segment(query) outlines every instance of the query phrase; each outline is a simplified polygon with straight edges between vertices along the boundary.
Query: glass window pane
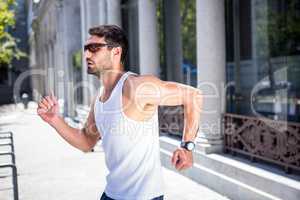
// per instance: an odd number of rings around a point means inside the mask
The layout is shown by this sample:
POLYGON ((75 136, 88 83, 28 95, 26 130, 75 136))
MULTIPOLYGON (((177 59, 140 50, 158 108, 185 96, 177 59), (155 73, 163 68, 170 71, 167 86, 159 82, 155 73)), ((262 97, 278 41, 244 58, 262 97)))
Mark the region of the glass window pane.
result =
POLYGON ((300 83, 299 79, 300 75, 300 1, 296 0, 246 0, 242 1, 236 0, 226 0, 226 28, 227 64, 226 68, 227 82, 230 86, 227 91, 227 111, 239 114, 250 115, 262 115, 274 119, 282 120, 299 121, 300 115, 300 83))

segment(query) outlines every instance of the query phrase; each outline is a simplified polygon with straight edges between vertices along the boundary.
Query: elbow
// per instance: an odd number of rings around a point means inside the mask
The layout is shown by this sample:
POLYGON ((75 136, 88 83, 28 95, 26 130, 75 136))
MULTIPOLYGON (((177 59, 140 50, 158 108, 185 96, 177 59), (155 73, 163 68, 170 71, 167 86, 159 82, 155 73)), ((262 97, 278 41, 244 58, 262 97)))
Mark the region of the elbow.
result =
POLYGON ((91 151, 90 149, 84 149, 86 148, 80 150, 84 153, 87 153, 91 151))
POLYGON ((202 107, 203 101, 203 95, 201 90, 197 90, 196 94, 196 98, 199 105, 200 106, 202 107))
POLYGON ((93 151, 93 146, 86 145, 86 146, 80 148, 80 150, 84 153, 88 153, 93 151))

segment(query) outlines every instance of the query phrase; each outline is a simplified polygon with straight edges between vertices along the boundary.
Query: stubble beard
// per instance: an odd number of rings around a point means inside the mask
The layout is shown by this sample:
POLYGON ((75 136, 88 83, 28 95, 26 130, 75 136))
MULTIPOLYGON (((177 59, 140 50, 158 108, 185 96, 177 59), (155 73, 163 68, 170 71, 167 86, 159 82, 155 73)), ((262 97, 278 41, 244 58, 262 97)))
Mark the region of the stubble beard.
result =
POLYGON ((93 75, 97 77, 99 77, 100 73, 100 70, 96 69, 98 68, 93 68, 87 67, 87 74, 93 75))

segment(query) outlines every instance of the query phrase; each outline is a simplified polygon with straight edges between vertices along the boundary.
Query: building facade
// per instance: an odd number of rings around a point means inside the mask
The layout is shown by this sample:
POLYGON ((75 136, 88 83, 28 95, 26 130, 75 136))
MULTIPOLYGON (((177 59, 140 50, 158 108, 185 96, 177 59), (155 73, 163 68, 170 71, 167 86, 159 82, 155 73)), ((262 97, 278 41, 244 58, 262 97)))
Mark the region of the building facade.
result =
POLYGON ((33 94, 36 101, 40 96, 48 94, 52 91, 57 95, 64 107, 64 114, 70 116, 75 116, 74 107, 75 101, 73 97, 75 94, 76 84, 78 80, 78 69, 75 68, 73 60, 74 54, 77 51, 81 49, 81 32, 80 9, 80 1, 41 1, 36 4, 28 0, 28 7, 30 15, 28 20, 31 21, 31 25, 28 30, 30 38, 30 66, 32 70, 32 74, 33 94))
MULTIPOLYGON (((104 24, 117 24, 125 30, 129 39, 129 54, 125 69, 142 74, 152 74, 164 80, 180 82, 194 86, 202 90, 204 97, 204 102, 197 142, 197 151, 195 155, 195 166, 183 174, 196 180, 233 199, 265 199, 284 198, 284 194, 276 188, 285 188, 289 192, 289 199, 297 199, 300 194, 300 185, 284 176, 287 182, 292 183, 293 187, 283 182, 278 183, 273 179, 276 175, 266 178, 264 171, 244 161, 239 162, 222 154, 224 149, 263 160, 271 160, 275 163, 282 164, 288 168, 299 169, 300 126, 296 124, 299 120, 300 101, 299 82, 300 72, 299 68, 300 42, 299 26, 300 6, 298 1, 270 0, 194 0, 188 1, 174 0, 43 0, 34 2, 27 0, 30 43, 30 66, 32 70, 32 82, 35 100, 41 94, 47 94, 51 89, 57 95, 64 106, 63 112, 65 116, 76 118, 80 113, 77 108, 87 108, 100 85, 96 79, 87 74, 85 61, 79 58, 80 66, 76 68, 76 55, 80 58, 83 46, 88 36, 88 28, 104 24), (258 152, 247 142, 260 144, 262 151, 275 152, 281 140, 288 141, 293 140, 294 150, 280 149, 292 153, 279 156, 281 160, 276 160, 277 154, 271 158, 258 152), (261 126, 255 118, 269 120, 273 123, 280 121, 285 124, 285 137, 281 139, 281 133, 273 133, 273 126, 258 130, 260 135, 253 136, 252 126, 261 126), (229 116, 231 125, 236 118, 225 114, 232 113, 236 116, 249 116, 254 118, 246 118, 232 125, 243 127, 242 131, 237 126, 234 130, 235 138, 228 140, 232 135, 227 127, 229 116), (254 178, 250 169, 254 168, 258 174, 254 178), (266 139, 256 140, 251 137, 266 139), (248 125, 240 126, 247 121, 248 125), (290 125, 289 121, 296 123, 290 125), (247 133, 246 140, 243 136, 247 133)), ((161 129, 162 133, 161 142, 161 155, 163 165, 170 168, 170 157, 178 142, 178 138, 174 140, 168 134, 178 135, 182 129, 182 108, 161 108, 159 124, 168 126, 161 129), (175 112, 163 112, 170 109, 175 112)))

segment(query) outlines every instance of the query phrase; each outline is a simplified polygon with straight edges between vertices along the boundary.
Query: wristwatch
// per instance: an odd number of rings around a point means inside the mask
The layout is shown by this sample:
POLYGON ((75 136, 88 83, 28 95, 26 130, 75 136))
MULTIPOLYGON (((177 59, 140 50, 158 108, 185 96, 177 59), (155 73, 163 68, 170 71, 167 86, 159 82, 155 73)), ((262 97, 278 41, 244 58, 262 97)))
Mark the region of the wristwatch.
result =
POLYGON ((180 147, 185 149, 189 151, 193 151, 195 148, 195 143, 191 141, 182 141, 180 145, 180 147))

